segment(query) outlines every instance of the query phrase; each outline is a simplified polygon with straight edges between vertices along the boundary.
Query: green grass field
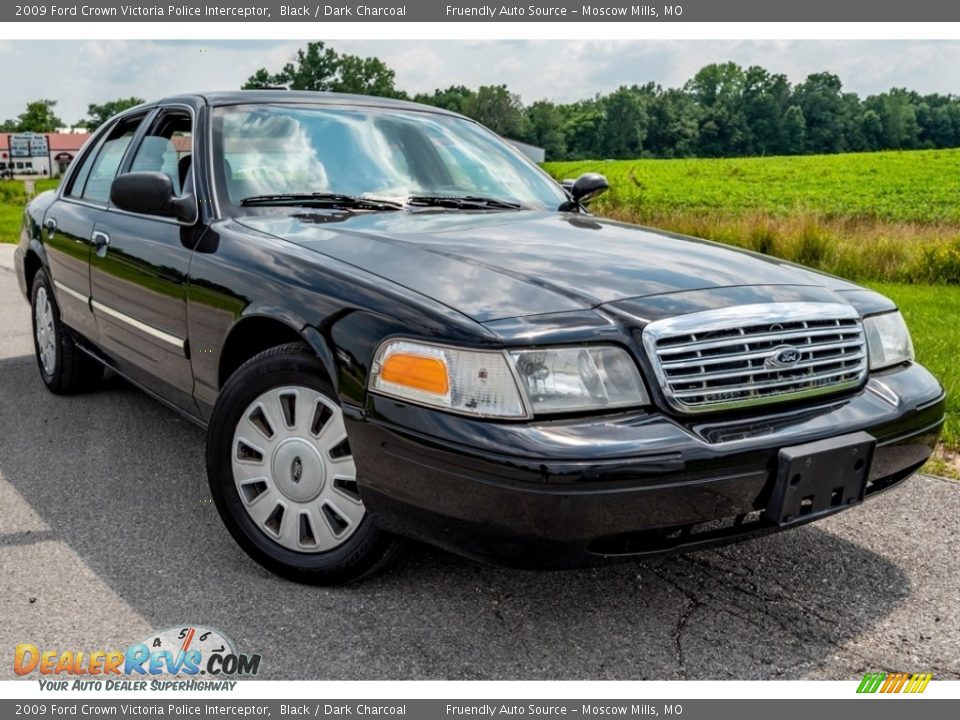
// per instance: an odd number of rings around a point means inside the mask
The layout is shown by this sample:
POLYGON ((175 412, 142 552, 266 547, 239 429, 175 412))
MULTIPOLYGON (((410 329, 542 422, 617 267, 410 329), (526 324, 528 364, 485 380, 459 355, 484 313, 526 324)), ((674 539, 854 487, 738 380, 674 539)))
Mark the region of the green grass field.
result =
POLYGON ((863 153, 841 155, 716 159, 549 162, 545 168, 558 179, 569 178, 591 170, 605 174, 612 188, 601 202, 601 207, 627 206, 638 212, 675 212, 712 213, 720 210, 729 215, 748 215, 759 213, 775 216, 814 214, 824 218, 863 219, 930 224, 949 223, 960 228, 960 149, 943 150, 863 153))
POLYGON ((26 201, 26 196, 23 183, 15 180, 0 180, 0 242, 17 242, 23 215, 23 208, 26 201))
POLYGON ((732 244, 801 263, 856 280, 878 280, 889 282, 960 283, 960 150, 945 150, 764 158, 549 162, 545 169, 558 179, 574 177, 589 171, 606 174, 612 189, 598 200, 595 209, 600 214, 732 244))

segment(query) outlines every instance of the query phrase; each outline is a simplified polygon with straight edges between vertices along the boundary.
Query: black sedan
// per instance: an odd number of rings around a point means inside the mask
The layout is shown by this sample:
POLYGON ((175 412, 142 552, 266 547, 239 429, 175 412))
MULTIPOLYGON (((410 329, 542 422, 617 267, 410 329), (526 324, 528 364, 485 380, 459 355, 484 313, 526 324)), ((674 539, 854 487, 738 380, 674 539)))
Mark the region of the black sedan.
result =
POLYGON ((389 560, 401 537, 423 540, 474 558, 527 567, 560 568, 701 547, 798 525, 843 510, 906 479, 928 459, 945 415, 942 387, 915 359, 908 330, 892 301, 852 283, 760 255, 589 215, 584 204, 607 185, 597 174, 559 185, 504 141, 467 118, 433 108, 374 98, 308 93, 252 91, 185 95, 136 107, 108 121, 89 141, 57 190, 39 195, 28 204, 16 260, 21 288, 32 304, 37 358, 42 381, 56 394, 92 387, 108 368, 207 429, 207 468, 212 495, 226 526, 244 550, 270 570, 302 582, 333 583, 359 579, 389 560))

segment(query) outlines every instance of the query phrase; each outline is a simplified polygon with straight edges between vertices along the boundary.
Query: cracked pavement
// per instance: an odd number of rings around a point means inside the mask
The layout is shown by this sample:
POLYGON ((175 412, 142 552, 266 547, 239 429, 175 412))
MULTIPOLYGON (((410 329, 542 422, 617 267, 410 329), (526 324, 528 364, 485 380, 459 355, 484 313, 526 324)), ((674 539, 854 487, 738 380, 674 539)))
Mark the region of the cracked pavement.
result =
POLYGON ((577 572, 533 573, 488 567, 416 545, 391 569, 352 588, 309 588, 277 579, 248 559, 231 540, 211 503, 204 474, 202 432, 138 391, 115 379, 93 393, 62 399, 44 390, 33 359, 28 306, 19 295, 12 272, 12 245, 0 248, 0 675, 11 678, 13 647, 23 641, 60 649, 112 648, 140 640, 153 630, 194 622, 223 630, 243 652, 260 652, 265 679, 855 679, 867 671, 933 672, 936 678, 960 679, 960 484, 922 476, 851 511, 818 523, 733 546, 683 556, 577 572))

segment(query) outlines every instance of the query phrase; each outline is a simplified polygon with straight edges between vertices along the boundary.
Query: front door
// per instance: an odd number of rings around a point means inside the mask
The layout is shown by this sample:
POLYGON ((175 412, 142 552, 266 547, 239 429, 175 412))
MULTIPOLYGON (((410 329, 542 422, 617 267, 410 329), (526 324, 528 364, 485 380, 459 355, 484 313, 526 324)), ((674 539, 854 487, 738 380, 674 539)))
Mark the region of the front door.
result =
MULTIPOLYGON (((158 396, 191 413, 196 411, 187 337, 187 287, 194 225, 169 218, 129 213, 109 206, 94 228, 95 243, 90 265, 92 305, 99 332, 99 344, 121 371, 158 396)), ((192 116, 186 109, 163 109, 153 118, 121 172, 154 171, 170 174, 177 195, 192 195, 192 116)))

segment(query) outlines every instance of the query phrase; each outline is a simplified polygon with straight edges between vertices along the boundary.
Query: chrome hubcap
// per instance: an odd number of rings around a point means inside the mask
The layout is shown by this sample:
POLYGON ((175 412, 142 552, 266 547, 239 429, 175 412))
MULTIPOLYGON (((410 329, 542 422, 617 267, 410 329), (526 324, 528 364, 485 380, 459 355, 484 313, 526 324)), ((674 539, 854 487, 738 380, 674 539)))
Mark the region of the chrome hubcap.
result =
POLYGON ((365 513, 358 491, 355 468, 340 407, 318 391, 303 386, 285 386, 263 393, 246 408, 234 432, 231 463, 236 489, 249 516, 262 531, 285 548, 301 552, 323 552, 334 548, 346 541, 357 528, 365 513))
POLYGON ((35 300, 35 331, 38 354, 44 370, 47 375, 52 375, 55 369, 56 353, 56 333, 54 325, 54 316, 52 306, 46 288, 40 287, 37 292, 35 300))

